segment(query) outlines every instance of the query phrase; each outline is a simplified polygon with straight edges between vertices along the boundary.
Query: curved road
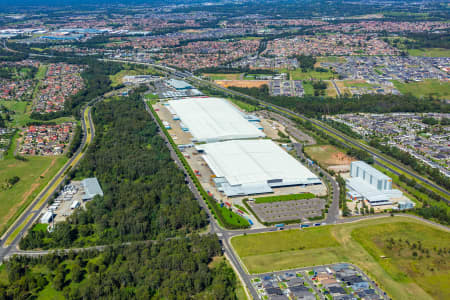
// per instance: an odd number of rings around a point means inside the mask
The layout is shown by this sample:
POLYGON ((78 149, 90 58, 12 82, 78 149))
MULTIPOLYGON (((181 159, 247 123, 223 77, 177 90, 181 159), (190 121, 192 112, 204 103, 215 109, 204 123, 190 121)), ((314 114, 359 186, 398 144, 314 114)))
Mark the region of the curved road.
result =
MULTIPOLYGON (((245 292, 254 299, 260 299, 251 282, 247 271, 232 247, 230 242, 231 238, 238 235, 260 233, 274 231, 274 227, 256 229, 238 230, 227 230, 220 227, 214 218, 186 170, 176 154, 176 153, 162 129, 160 128, 159 133, 165 141, 173 159, 180 169, 184 171, 187 183, 190 189, 202 208, 206 213, 210 221, 209 233, 217 234, 223 246, 223 250, 225 255, 230 261, 237 274, 246 287, 245 292)), ((40 195, 12 227, 5 236, 6 239, 25 222, 25 224, 18 235, 14 237, 12 242, 9 246, 0 248, 0 260, 14 253, 22 255, 45 255, 50 251, 19 251, 16 247, 22 235, 31 225, 38 216, 37 212, 44 207, 48 198, 43 199, 43 195, 54 192, 65 176, 64 172, 73 164, 75 167, 82 155, 81 151, 86 146, 88 131, 84 117, 82 123, 85 134, 82 144, 75 155, 63 168, 40 195), (43 202, 35 211, 34 208, 41 199, 43 202), (74 157, 79 157, 76 161, 74 157)), ((230 94, 234 94, 255 100, 269 108, 289 117, 293 116, 307 120, 320 127, 324 130, 338 136, 358 148, 365 150, 378 158, 378 155, 351 140, 339 133, 315 121, 285 109, 247 95, 224 88, 213 84, 213 86, 230 94)), ((339 219, 339 188, 335 180, 326 172, 317 167, 317 172, 322 171, 332 184, 333 192, 333 201, 326 219, 326 224, 339 224, 352 222, 356 222, 372 218, 388 217, 390 215, 376 215, 363 217, 343 219, 339 219)), ((90 110, 90 106, 85 106, 83 113, 83 117, 87 113, 89 128, 94 129, 92 122, 90 110)), ((414 216, 406 215, 405 216, 417 219, 449 231, 448 227, 414 216)), ((423 180, 402 167, 397 165, 392 162, 380 157, 381 160, 385 160, 390 164, 418 179, 423 180)), ((172 68, 146 63, 139 64, 151 65, 172 72, 172 68)), ((144 101, 146 110, 151 116, 159 127, 154 115, 144 101)), ((292 229, 299 228, 298 224, 286 225, 285 229, 292 229)), ((298 154, 302 156, 301 145, 296 144, 295 148, 298 154)), ((209 86, 211 83, 195 77, 190 77, 197 81, 206 82, 209 86)), ((108 246, 96 246, 95 248, 100 250, 108 246)), ((92 141, 94 132, 92 132, 88 143, 92 141)), ((440 187, 430 184, 432 186, 437 188, 442 191, 440 187)), ((81 251, 84 249, 76 249, 73 251, 81 251)), ((70 249, 66 249, 62 251, 70 251, 70 249)), ((442 190, 447 194, 449 192, 442 190)), ((4 246, 3 240, 1 245, 4 246)))
POLYGON ((94 128, 91 115, 91 105, 103 98, 96 98, 83 108, 81 121, 84 134, 82 141, 78 149, 65 165, 60 170, 20 216, 2 237, 0 244, 0 261, 14 253, 17 252, 17 247, 21 238, 37 219, 39 216, 41 211, 45 206, 50 198, 60 186, 63 182, 68 171, 77 166, 79 162, 84 155, 83 148, 92 142, 94 134, 94 128))
MULTIPOLYGON (((255 229, 239 230, 228 230, 220 227, 214 218, 211 213, 192 180, 187 174, 189 174, 179 159, 175 151, 161 128, 159 129, 159 133, 166 143, 173 159, 180 169, 182 169, 185 173, 187 183, 190 189, 202 208, 206 213, 210 221, 210 227, 208 233, 217 234, 223 246, 224 255, 228 258, 240 279, 244 284, 247 295, 251 299, 260 299, 251 281, 251 277, 235 252, 230 242, 232 237, 245 234, 254 234, 267 232, 277 230, 272 227, 255 229)), ((339 224, 363 221, 372 218, 385 218, 391 216, 387 214, 383 215, 374 215, 362 217, 339 219, 338 197, 339 197, 338 187, 335 180, 331 180, 334 192, 333 197, 333 203, 335 206, 330 207, 326 222, 328 224, 339 224)), ((45 255, 52 251, 20 251, 13 248, 10 254, 36 256, 45 255)), ((411 215, 399 214, 399 215, 419 220, 440 228, 447 231, 450 231, 448 227, 411 215)), ((94 249, 102 250, 108 246, 96 246, 83 249, 64 249, 60 251, 82 251, 88 249, 94 249)), ((159 127, 159 124, 147 104, 145 102, 145 108, 157 125, 159 127)), ((285 226, 286 229, 299 229, 299 224, 293 224, 285 226)), ((300 155, 301 151, 301 145, 295 144, 296 150, 300 155)), ((91 117, 89 112, 89 119, 90 127, 93 128, 91 117)), ((328 176, 330 175, 319 168, 315 171, 321 171, 328 176)), ((156 241, 143 241, 140 243, 154 242, 156 241)))
MULTIPOLYGON (((196 77, 193 78, 200 81, 205 82, 225 92, 241 96, 253 100, 257 101, 268 108, 276 111, 289 117, 294 117, 302 119, 305 121, 308 121, 315 125, 319 127, 323 130, 327 132, 337 136, 345 141, 349 143, 358 149, 363 150, 371 154, 376 159, 378 164, 398 175, 401 175, 396 171, 382 163, 383 162, 394 166, 394 167, 411 176, 420 182, 420 181, 424 182, 430 186, 449 196, 450 196, 450 192, 440 186, 429 180, 421 176, 416 174, 412 171, 385 157, 375 152, 367 146, 360 143, 356 142, 343 134, 317 121, 296 113, 290 110, 264 101, 245 94, 228 89, 204 80, 196 77)), ((443 199, 446 200, 448 203, 448 199, 443 199)))
MULTIPOLYGON (((363 150, 373 155, 379 165, 389 170, 395 174, 400 175, 399 172, 386 165, 387 164, 391 165, 414 178, 419 182, 423 182, 450 197, 450 193, 449 191, 426 178, 422 177, 411 170, 396 162, 381 155, 362 143, 357 142, 351 139, 342 133, 321 123, 321 122, 308 118, 303 115, 294 112, 288 109, 242 93, 226 88, 207 80, 194 76, 183 78, 188 81, 193 81, 222 91, 226 93, 243 97, 256 101, 267 108, 275 111, 290 118, 292 117, 301 119, 305 121, 308 121, 319 127, 326 132, 330 133, 337 136, 343 140, 349 143, 358 149, 363 150)), ((161 71, 171 74, 177 73, 178 71, 172 68, 165 66, 156 64, 139 62, 134 62, 132 63, 155 67, 161 71)), ((113 59, 102 59, 106 61, 112 61, 125 63, 130 61, 128 61, 113 59)), ((443 199, 448 202, 449 202, 449 199, 443 199)))

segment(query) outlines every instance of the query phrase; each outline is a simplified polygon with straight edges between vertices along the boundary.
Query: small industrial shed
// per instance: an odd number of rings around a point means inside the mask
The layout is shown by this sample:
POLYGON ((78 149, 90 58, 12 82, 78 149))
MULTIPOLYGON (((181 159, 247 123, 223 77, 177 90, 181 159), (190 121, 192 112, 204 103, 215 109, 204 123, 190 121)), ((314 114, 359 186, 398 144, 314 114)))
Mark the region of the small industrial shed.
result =
POLYGON ((96 195, 103 196, 103 192, 97 178, 93 177, 95 178, 87 178, 83 180, 82 179, 82 183, 85 193, 82 198, 83 201, 87 201, 93 199, 96 195))

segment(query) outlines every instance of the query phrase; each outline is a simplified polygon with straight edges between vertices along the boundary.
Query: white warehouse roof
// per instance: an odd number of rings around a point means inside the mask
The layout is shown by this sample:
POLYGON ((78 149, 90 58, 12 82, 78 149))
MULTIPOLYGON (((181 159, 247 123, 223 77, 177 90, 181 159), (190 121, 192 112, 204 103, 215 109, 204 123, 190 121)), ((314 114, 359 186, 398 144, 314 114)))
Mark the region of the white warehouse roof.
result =
POLYGON ((270 192, 272 187, 278 187, 296 185, 321 184, 320 179, 293 157, 286 152, 271 140, 233 140, 231 141, 219 142, 200 145, 196 147, 205 152, 204 159, 217 177, 226 179, 220 182, 222 191, 229 196, 264 193, 270 192))
POLYGON ((89 200, 93 198, 97 195, 103 196, 103 192, 97 179, 98 178, 92 177, 94 178, 87 178, 82 181, 82 183, 85 193, 82 198, 84 199, 82 200, 89 200))
POLYGON ((266 135, 253 124, 244 118, 244 116, 225 99, 217 98, 191 98, 169 101, 169 105, 175 113, 189 130, 193 136, 195 141, 202 142, 211 142, 235 139, 242 139, 263 137, 266 135))

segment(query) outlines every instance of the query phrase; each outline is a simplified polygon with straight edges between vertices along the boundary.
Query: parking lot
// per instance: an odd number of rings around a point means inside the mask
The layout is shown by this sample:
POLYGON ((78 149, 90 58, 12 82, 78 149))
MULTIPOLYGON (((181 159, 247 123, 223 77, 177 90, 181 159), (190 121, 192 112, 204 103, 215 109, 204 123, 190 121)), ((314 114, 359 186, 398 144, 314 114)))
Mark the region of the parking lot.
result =
POLYGON ((66 220, 66 218, 72 214, 75 208, 84 207, 85 204, 82 198, 84 194, 84 190, 81 181, 72 181, 71 183, 63 187, 61 191, 54 201, 48 204, 48 206, 41 211, 42 215, 49 211, 53 211, 54 219, 55 222, 61 222, 66 220))
POLYGON ((310 218, 318 217, 322 216, 322 212, 325 208, 326 200, 321 198, 313 198, 309 199, 264 203, 257 204, 252 201, 247 201, 248 204, 257 215, 262 222, 277 222, 295 220, 299 220, 306 221, 310 218))
POLYGON ((173 116, 164 104, 164 102, 159 102, 153 106, 159 118, 163 121, 169 124, 170 128, 166 128, 171 136, 173 140, 177 145, 181 145, 188 144, 192 143, 192 135, 187 131, 183 131, 180 125, 180 120, 173 120, 173 116))

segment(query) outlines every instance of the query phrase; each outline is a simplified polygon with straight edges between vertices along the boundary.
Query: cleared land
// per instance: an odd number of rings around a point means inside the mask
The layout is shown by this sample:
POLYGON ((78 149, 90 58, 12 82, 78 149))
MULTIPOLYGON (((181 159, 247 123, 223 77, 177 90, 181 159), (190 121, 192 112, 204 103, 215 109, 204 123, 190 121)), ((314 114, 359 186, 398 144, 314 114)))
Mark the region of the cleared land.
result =
POLYGON ((215 82, 220 85, 224 87, 229 87, 231 86, 249 88, 256 87, 260 87, 265 84, 268 85, 270 81, 264 80, 216 80, 215 82))
POLYGON ((122 84, 122 80, 124 76, 141 75, 159 75, 159 73, 155 70, 151 68, 146 68, 148 69, 142 69, 136 70, 132 69, 122 70, 114 75, 110 75, 111 85, 113 87, 120 86, 118 85, 122 84))
POLYGON ((343 57, 335 56, 326 56, 322 57, 318 57, 317 59, 317 62, 315 66, 315 67, 319 67, 321 62, 329 62, 333 63, 338 62, 342 63, 346 61, 347 60, 343 57))
POLYGON ((345 80, 347 81, 342 81, 344 85, 344 86, 349 87, 363 87, 370 88, 374 86, 370 84, 363 80, 345 80))
POLYGON ((305 153, 314 161, 316 161, 320 164, 326 167, 337 165, 347 165, 356 159, 354 159, 343 152, 337 148, 331 145, 319 145, 317 146, 309 146, 304 148, 305 153))
POLYGON ((432 79, 419 82, 402 83, 398 81, 393 81, 395 86, 401 93, 405 94, 409 93, 415 96, 420 97, 424 97, 431 96, 447 98, 450 97, 450 82, 444 82, 437 80, 432 79))
POLYGON ((338 76, 335 74, 330 71, 326 72, 309 71, 303 73, 301 69, 295 69, 297 70, 288 71, 290 75, 290 79, 293 80, 303 80, 318 79, 322 79, 324 80, 331 79, 338 76))
POLYGON ((350 262, 359 266, 386 291, 394 299, 448 299, 450 290, 448 283, 450 279, 450 269, 448 263, 448 253, 439 255, 431 254, 435 245, 437 249, 450 248, 450 233, 414 219, 403 217, 388 217, 332 226, 318 227, 301 230, 283 231, 234 237, 231 242, 234 248, 240 256, 250 273, 259 273, 340 262, 350 262), (406 238, 412 244, 418 245, 420 240, 422 247, 430 250, 430 258, 424 258, 424 254, 413 256, 410 250, 401 251, 402 259, 397 261, 393 254, 383 249, 385 240, 392 237, 396 239, 402 238, 405 244, 406 238), (434 283, 425 289, 430 282, 434 283), (380 258, 383 254, 388 258, 380 258), (432 289, 436 290, 428 293, 432 289))
POLYGON ((416 56, 435 57, 450 57, 450 49, 438 48, 425 48, 423 49, 408 49, 408 54, 412 56, 416 56))
POLYGON ((2 224, 0 231, 3 232, 9 226, 11 221, 30 203, 64 164, 68 159, 65 157, 33 157, 29 156, 27 161, 17 160, 13 158, 0 161, 0 183, 3 183, 10 178, 16 176, 20 178, 18 182, 10 188, 0 189, 0 224, 2 224))
POLYGON ((238 80, 241 76, 242 73, 233 73, 229 74, 225 73, 205 73, 202 75, 210 78, 213 80, 238 80))

